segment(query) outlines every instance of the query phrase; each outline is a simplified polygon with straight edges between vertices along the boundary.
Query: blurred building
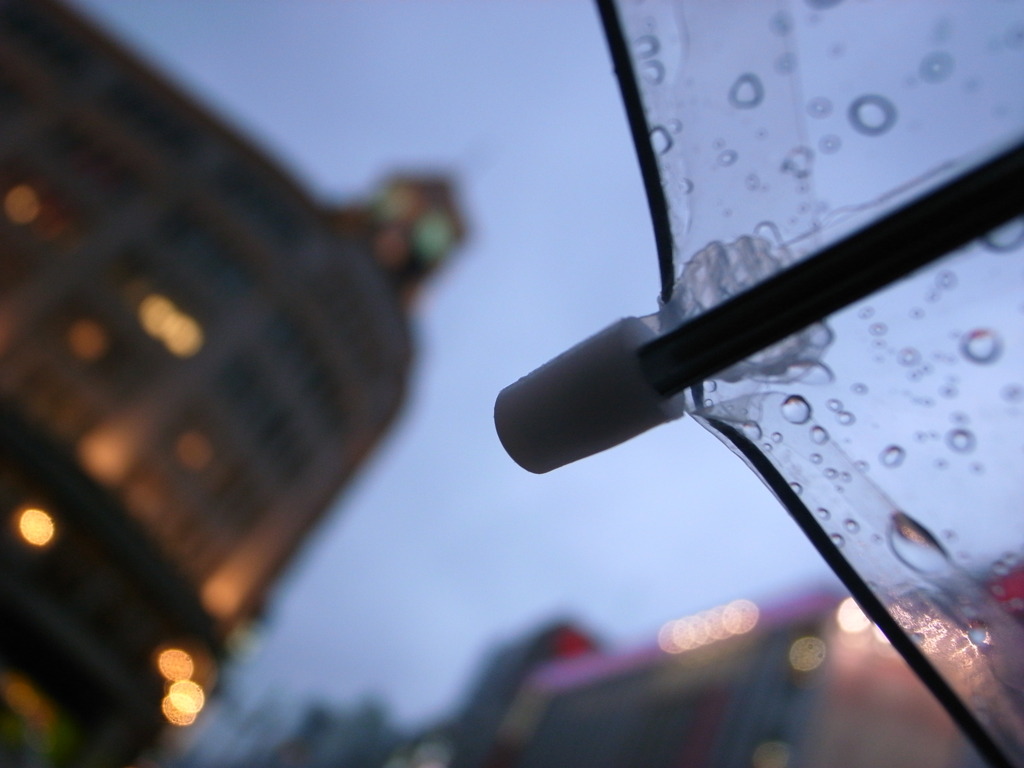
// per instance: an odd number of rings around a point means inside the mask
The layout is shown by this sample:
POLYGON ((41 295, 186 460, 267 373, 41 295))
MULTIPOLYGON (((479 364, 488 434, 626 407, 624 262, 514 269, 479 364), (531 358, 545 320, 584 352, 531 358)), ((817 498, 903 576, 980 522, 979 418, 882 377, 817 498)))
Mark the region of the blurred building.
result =
POLYGON ((412 350, 407 311, 418 287, 464 236, 450 187, 444 178, 394 178, 364 207, 328 208, 317 203, 258 150, 99 31, 52 0, 0 0, 0 517, 0 763, 23 751, 61 763, 121 765, 168 721, 188 724, 202 705, 226 646, 260 614, 272 583, 388 427, 403 401, 412 350))
MULTIPOLYGON (((852 600, 826 594, 809 596, 766 610, 743 600, 670 622, 661 630, 658 645, 615 653, 591 651, 568 658, 548 659, 521 671, 515 692, 504 692, 501 716, 481 707, 496 727, 487 729, 491 743, 482 751, 473 731, 453 730, 444 760, 418 760, 414 752, 398 753, 386 768, 729 768, 917 768, 981 768, 982 763, 935 700, 852 600)), ((496 664, 485 670, 477 691, 505 689, 508 665, 496 664)))

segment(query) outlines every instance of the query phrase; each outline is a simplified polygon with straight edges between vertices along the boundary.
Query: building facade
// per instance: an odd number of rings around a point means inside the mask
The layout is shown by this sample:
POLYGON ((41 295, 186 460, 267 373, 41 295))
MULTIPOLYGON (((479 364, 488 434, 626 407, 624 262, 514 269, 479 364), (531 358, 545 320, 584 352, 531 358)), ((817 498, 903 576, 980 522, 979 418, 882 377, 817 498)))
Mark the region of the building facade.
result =
POLYGON ((0 716, 21 723, 28 740, 47 744, 53 759, 115 764, 150 739, 167 721, 184 725, 196 716, 230 640, 260 614, 271 585, 392 421, 402 402, 412 354, 407 310, 417 285, 463 236, 445 179, 393 179, 373 205, 330 210, 313 200, 269 159, 101 32, 51 0, 0 0, 0 514, 8 519, 0 540, 0 716))
MULTIPOLYGON (((614 653, 595 653, 538 664, 509 699, 489 749, 483 755, 474 742, 466 749, 456 737, 449 764, 488 768, 811 768, 825 765, 836 768, 980 768, 983 764, 939 705, 852 600, 829 594, 812 594, 765 610, 744 599, 667 623, 660 632, 658 644, 614 653)), ((388 768, 424 768, 423 764, 410 760, 391 763, 388 768)))

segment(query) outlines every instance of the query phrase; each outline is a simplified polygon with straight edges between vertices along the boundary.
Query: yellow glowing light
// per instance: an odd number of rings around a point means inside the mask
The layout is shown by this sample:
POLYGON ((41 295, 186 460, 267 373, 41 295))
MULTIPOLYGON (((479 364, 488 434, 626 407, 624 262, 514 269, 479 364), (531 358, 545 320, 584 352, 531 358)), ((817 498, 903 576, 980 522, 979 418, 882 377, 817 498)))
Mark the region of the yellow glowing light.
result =
POLYGON ((29 184, 18 184, 10 189, 4 197, 4 210, 9 220, 13 223, 23 225, 31 223, 39 216, 42 206, 38 193, 29 184))
POLYGON ((189 357, 197 353, 205 342, 201 325, 192 317, 183 311, 169 298, 160 294, 150 294, 141 301, 138 308, 138 318, 143 329, 152 337, 162 342, 171 353, 179 357, 189 357))
POLYGON ((861 632, 872 626, 871 622, 853 599, 848 597, 841 602, 836 611, 836 621, 841 631, 852 634, 861 632))
POLYGON ((724 606, 718 607, 687 617, 668 622, 661 629, 658 636, 659 646, 668 653, 679 653, 736 635, 743 634, 752 630, 758 621, 759 611, 755 604, 747 600, 736 600, 724 606))
POLYGON ((107 352, 109 345, 109 338, 105 329, 96 321, 89 319, 80 319, 75 321, 69 326, 67 334, 67 344, 73 355, 81 360, 91 362, 98 360, 107 352))
POLYGON ((768 741, 760 744, 754 751, 751 758, 752 768, 787 768, 790 762, 790 748, 784 742, 776 741, 768 741))
POLYGON ((180 463, 191 470, 200 471, 208 466, 213 457, 213 449, 208 438, 200 432, 195 430, 190 430, 181 434, 175 442, 175 454, 180 463))
POLYGON ((39 508, 30 507, 22 510, 18 517, 18 531, 25 542, 36 547, 45 547, 53 541, 56 531, 55 523, 51 515, 39 508))
POLYGON ((194 663, 191 655, 180 648, 165 648, 158 653, 156 662, 158 670, 169 681, 181 681, 190 679, 194 672, 194 663))
POLYGON ((824 662, 826 655, 826 645, 819 637, 807 636, 795 640, 789 649, 789 661, 792 669, 802 672, 808 672, 818 668, 824 662))
POLYGON ((169 686, 166 699, 170 701, 174 708, 181 712, 195 714, 202 710, 205 703, 205 697, 202 687, 190 680, 178 680, 169 686))
POLYGON ((195 722, 198 713, 194 711, 186 711, 178 708, 176 700, 169 694, 162 701, 161 707, 164 717, 170 724, 181 727, 188 726, 195 722))

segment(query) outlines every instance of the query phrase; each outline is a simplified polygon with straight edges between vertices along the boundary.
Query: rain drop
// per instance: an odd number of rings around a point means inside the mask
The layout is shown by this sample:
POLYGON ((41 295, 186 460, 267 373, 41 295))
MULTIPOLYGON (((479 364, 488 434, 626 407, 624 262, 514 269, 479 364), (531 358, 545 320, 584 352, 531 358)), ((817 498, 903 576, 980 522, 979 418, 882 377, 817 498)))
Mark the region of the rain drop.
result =
POLYGON ((1019 217, 989 232, 981 238, 981 243, 990 250, 999 253, 1004 253, 1012 251, 1024 244, 1024 217, 1019 217))
POLYGON ((852 519, 847 519, 844 523, 844 527, 851 533, 855 533, 859 532, 860 528, 860 524, 856 520, 852 519))
POLYGON ((652 146, 656 154, 665 154, 673 147, 674 141, 669 131, 664 126, 656 126, 650 130, 650 137, 652 146))
POLYGON ((781 408, 782 413, 785 419, 791 423, 796 424, 804 424, 811 418, 811 408, 805 399, 797 395, 792 395, 783 402, 781 408))
POLYGON ((833 533, 830 537, 834 545, 838 548, 843 548, 845 541, 842 535, 837 533, 833 533))
POLYGON ((975 329, 964 335, 960 342, 960 352, 967 359, 978 364, 989 364, 995 362, 1002 353, 1002 341, 997 333, 988 329, 975 329))
POLYGON ((948 554, 935 537, 923 526, 904 512, 898 511, 892 514, 889 532, 889 544, 895 556, 902 562, 913 570, 923 573, 932 573, 948 568, 948 554))
POLYGON ((738 155, 736 151, 731 149, 722 151, 718 156, 717 160, 719 165, 724 166, 730 166, 734 164, 738 158, 738 155))
POLYGON ((832 398, 827 401, 827 406, 831 411, 836 412, 840 411, 842 408, 842 403, 840 400, 832 398))
POLYGON ((741 425, 741 429, 745 437, 752 441, 756 441, 762 438, 762 431, 758 423, 751 421, 746 421, 741 425))
POLYGON ((866 394, 868 391, 868 386, 862 383, 856 383, 851 386, 852 391, 856 394, 866 394))
POLYGON ((990 642, 990 635, 987 627, 983 621, 976 620, 969 623, 967 634, 972 643, 977 646, 987 646, 990 642))
POLYGON ((833 108, 830 100, 823 97, 817 97, 810 100, 807 105, 807 111, 810 116, 816 118, 824 118, 831 114, 833 108))
POLYGON ((790 485, 791 488, 796 495, 802 495, 803 488, 801 484, 795 482, 791 482, 790 485))
POLYGON ((799 146, 790 150, 785 157, 781 165, 780 170, 782 173, 789 174, 798 179, 805 179, 810 175, 812 170, 813 156, 812 150, 804 146, 799 146))
POLYGON ((831 515, 830 511, 827 509, 822 507, 818 507, 815 511, 816 516, 820 519, 824 521, 830 519, 831 515))
POLYGON ((836 416, 837 421, 841 424, 845 426, 853 424, 856 420, 854 414, 848 411, 840 411, 836 416))
POLYGON ((811 428, 810 434, 812 442, 820 445, 825 443, 828 441, 829 437, 827 430, 820 426, 817 425, 811 428))
POLYGON ((869 334, 876 336, 881 336, 886 334, 888 329, 885 323, 873 323, 869 328, 869 334))
POLYGON ((741 109, 750 109, 758 106, 763 101, 765 93, 763 84, 756 74, 747 72, 741 75, 730 88, 728 95, 728 102, 734 107, 741 109))
POLYGON ((829 134, 821 138, 818 143, 818 146, 821 151, 826 154, 832 154, 836 152, 841 148, 842 144, 841 138, 833 134, 829 134))
POLYGON ((964 429, 956 429, 948 432, 945 439, 948 446, 953 450, 959 453, 968 453, 972 451, 976 444, 976 440, 975 436, 971 431, 964 429))
POLYGON ((919 363, 921 359, 920 353, 915 348, 904 348, 898 352, 898 361, 901 365, 908 366, 913 366, 919 363))
POLYGON ((927 55, 921 62, 919 68, 919 74, 922 80, 926 82, 935 83, 941 82, 949 78, 954 68, 954 59, 950 54, 941 51, 937 51, 927 55))
POLYGON ((897 445, 890 445, 881 452, 880 459, 881 465, 891 468, 899 467, 904 461, 906 454, 905 450, 901 447, 897 445))
POLYGON ((644 80, 653 85, 659 85, 664 81, 665 75, 665 68, 661 61, 654 59, 642 62, 640 66, 640 73, 644 80))
POLYGON ((855 130, 866 136, 877 136, 886 133, 896 124, 897 112, 893 103, 883 96, 876 94, 868 94, 859 97, 853 101, 848 109, 848 119, 855 130))
POLYGON ((811 453, 809 459, 814 464, 818 464, 822 463, 823 459, 822 455, 819 453, 811 453))
POLYGON ((773 432, 771 435, 771 440, 775 443, 780 443, 783 439, 783 435, 779 432, 773 432))

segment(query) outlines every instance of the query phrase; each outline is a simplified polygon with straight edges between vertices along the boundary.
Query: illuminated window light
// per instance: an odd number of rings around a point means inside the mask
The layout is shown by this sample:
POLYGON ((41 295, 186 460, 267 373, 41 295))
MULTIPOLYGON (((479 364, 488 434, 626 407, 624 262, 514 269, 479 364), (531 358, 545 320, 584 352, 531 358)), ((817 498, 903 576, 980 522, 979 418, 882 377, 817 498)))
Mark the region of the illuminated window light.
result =
POLYGON ((857 604, 853 598, 849 597, 841 602, 836 611, 836 620, 840 630, 845 633, 852 634, 863 632, 872 626, 872 623, 857 604))
POLYGON ((162 342, 171 353, 179 357, 189 357, 197 353, 205 342, 201 325, 192 317, 183 311, 169 298, 160 294, 150 294, 141 301, 138 308, 138 318, 143 329, 152 337, 162 342))
POLYGON ((88 362, 94 362, 105 355, 109 347, 109 336, 101 324, 94 320, 82 318, 75 321, 69 326, 67 333, 67 344, 71 352, 76 358, 88 362))
POLYGON ((810 672, 821 666, 826 656, 826 645, 820 638, 809 636, 798 638, 793 642, 789 650, 789 661, 792 668, 800 672, 810 672))
POLYGON ((202 687, 193 681, 189 680, 177 680, 170 685, 166 698, 170 699, 173 705, 177 710, 188 713, 197 714, 201 711, 205 703, 205 697, 202 687))
POLYGON ((180 434, 175 443, 175 454, 179 462, 185 467, 194 471, 201 471, 209 465, 213 457, 213 449, 208 438, 198 430, 190 430, 180 434))
POLYGON ((26 543, 32 546, 41 548, 49 545, 53 540, 56 534, 56 527, 52 516, 45 511, 35 507, 29 507, 22 510, 18 516, 17 525, 19 534, 26 543))
POLYGON ((194 674, 194 662, 192 656, 187 652, 179 648, 164 648, 157 655, 156 663, 158 669, 165 679, 172 682, 187 680, 194 674))
POLYGON ((162 701, 161 708, 165 719, 172 725, 180 727, 188 726, 194 723, 197 716, 196 712, 183 711, 177 707, 176 702, 170 695, 166 695, 162 701))
POLYGON ((5 214, 12 223, 23 225, 30 224, 38 218, 42 209, 42 203, 39 195, 34 188, 27 184, 18 184, 10 189, 5 196, 3 202, 5 214))

